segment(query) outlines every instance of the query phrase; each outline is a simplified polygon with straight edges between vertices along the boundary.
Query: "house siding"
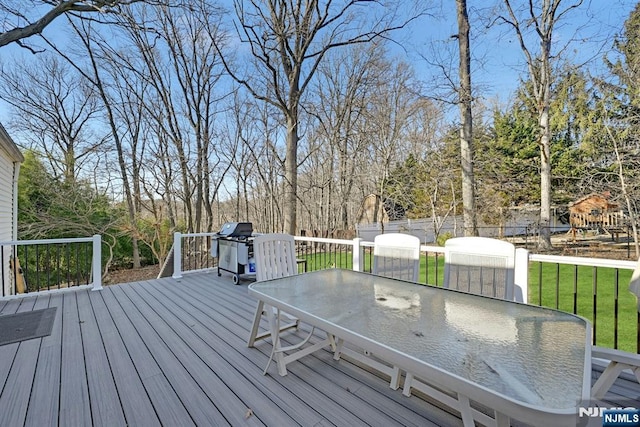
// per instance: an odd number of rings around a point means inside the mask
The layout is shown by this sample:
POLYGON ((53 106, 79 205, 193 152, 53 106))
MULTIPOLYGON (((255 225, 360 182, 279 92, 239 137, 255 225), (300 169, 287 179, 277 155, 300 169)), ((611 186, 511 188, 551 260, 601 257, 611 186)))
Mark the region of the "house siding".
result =
MULTIPOLYGON (((0 242, 15 240, 17 236, 16 224, 17 206, 17 180, 20 164, 25 160, 19 149, 0 123, 0 242)), ((0 274, 2 276, 4 286, 2 290, 2 295, 6 295, 11 293, 12 282, 10 278, 9 258, 11 251, 11 246, 2 245, 0 249, 0 274)))
MULTIPOLYGON (((14 175, 16 167, 14 163, 6 151, 0 148, 0 241, 9 241, 14 239, 14 223, 13 218, 15 198, 14 197, 14 175)), ((10 293, 9 257, 10 253, 10 247, 6 246, 2 246, 2 255, 0 258, 3 265, 0 268, 5 286, 3 290, 4 295, 10 293)))

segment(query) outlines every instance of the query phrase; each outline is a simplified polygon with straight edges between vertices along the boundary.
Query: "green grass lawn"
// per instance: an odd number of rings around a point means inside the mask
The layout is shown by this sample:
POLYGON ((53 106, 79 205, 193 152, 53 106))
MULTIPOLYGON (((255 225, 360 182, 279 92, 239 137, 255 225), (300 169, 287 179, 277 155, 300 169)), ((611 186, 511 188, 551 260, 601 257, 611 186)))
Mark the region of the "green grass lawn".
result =
POLYGON ((611 268, 596 268, 583 266, 559 265, 533 262, 530 267, 529 278, 529 303, 541 305, 569 312, 574 312, 590 320, 594 324, 595 344, 607 347, 616 347, 616 333, 617 335, 617 348, 632 352, 637 352, 637 335, 638 319, 636 297, 627 289, 632 272, 628 270, 621 270, 616 278, 616 270, 611 268))
MULTIPOLYGON (((586 267, 533 262, 530 266, 529 277, 528 303, 578 314, 590 320, 594 328, 595 343, 600 346, 616 348, 635 353, 637 349, 637 337, 638 319, 636 297, 627 290, 632 271, 620 270, 617 278, 615 269, 586 267)), ((326 268, 352 268, 352 253, 322 253, 302 255, 298 257, 307 261, 307 270, 311 271, 326 268)), ((444 256, 440 254, 437 259, 433 256, 422 257, 418 282, 439 285, 443 284, 444 256)), ((365 254, 364 265, 366 271, 370 270, 371 259, 369 254, 365 254)))

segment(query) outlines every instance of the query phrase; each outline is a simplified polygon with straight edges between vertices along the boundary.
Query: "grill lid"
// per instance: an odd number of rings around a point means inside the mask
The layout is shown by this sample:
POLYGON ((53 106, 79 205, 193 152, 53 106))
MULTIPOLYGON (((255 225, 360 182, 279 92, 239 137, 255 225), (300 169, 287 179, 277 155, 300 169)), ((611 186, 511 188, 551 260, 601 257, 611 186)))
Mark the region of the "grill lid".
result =
POLYGON ((218 234, 223 237, 250 237, 253 232, 252 223, 248 222, 229 222, 224 224, 218 234))

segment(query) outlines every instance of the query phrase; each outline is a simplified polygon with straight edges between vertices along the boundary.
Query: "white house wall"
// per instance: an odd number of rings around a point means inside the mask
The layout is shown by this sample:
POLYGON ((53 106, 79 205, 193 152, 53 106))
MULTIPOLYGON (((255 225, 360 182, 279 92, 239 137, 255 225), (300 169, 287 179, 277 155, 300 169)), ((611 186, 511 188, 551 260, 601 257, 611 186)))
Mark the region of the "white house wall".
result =
MULTIPOLYGON (((7 152, 0 147, 0 241, 10 241, 14 239, 14 204, 17 200, 14 196, 14 175, 16 171, 16 166, 7 152)), ((0 269, 3 276, 3 283, 5 284, 4 295, 9 294, 11 281, 9 271, 9 259, 11 248, 7 246, 2 246, 2 265, 0 269)))
MULTIPOLYGON (((12 241, 17 239, 17 181, 21 163, 24 162, 24 157, 15 143, 6 131, 4 127, 0 123, 0 242, 12 241)), ((4 295, 10 294, 12 283, 10 279, 9 258, 12 248, 3 244, 0 248, 0 274, 4 284, 4 288, 2 290, 4 295)))

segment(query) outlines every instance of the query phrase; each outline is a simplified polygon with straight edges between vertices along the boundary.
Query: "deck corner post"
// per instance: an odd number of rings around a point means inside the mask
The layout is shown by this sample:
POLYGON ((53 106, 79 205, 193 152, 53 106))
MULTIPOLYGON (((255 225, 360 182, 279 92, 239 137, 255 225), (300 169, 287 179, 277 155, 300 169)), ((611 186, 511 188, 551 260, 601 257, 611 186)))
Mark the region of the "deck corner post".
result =
POLYGON ((528 303, 528 281, 529 259, 529 251, 524 248, 517 248, 515 252, 514 280, 516 287, 520 289, 515 292, 522 292, 522 302, 526 304, 528 303))
POLYGON ((181 262, 182 258, 181 249, 182 237, 182 233, 178 232, 174 232, 174 241, 173 243, 174 257, 173 261, 174 265, 172 278, 176 279, 181 279, 182 277, 181 262))
POLYGON ((352 267, 354 271, 363 271, 363 248, 361 244, 363 240, 362 238, 353 238, 353 254, 352 267))
POLYGON ((93 253, 92 262, 93 279, 92 288, 93 291, 102 290, 102 268, 101 261, 102 257, 101 250, 101 245, 102 241, 101 236, 97 234, 92 236, 92 249, 93 253))

